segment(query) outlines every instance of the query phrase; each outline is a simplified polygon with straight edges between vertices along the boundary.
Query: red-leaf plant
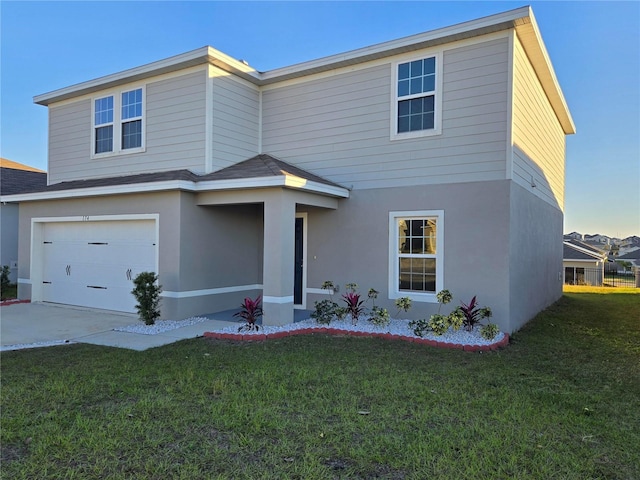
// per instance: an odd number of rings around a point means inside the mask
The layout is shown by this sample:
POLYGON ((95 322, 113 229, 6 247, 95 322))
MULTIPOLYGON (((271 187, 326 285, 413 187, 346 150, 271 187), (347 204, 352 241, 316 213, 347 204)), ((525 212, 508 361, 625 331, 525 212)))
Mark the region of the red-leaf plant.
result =
POLYGON ((488 318, 492 316, 491 310, 489 307, 479 308, 477 305, 476 296, 474 296, 468 305, 461 301, 462 305, 458 308, 462 313, 464 317, 463 326, 468 331, 472 331, 474 327, 480 323, 484 318, 488 318))
POLYGON ((346 309, 347 313, 351 315, 352 322, 355 326, 357 323, 359 316, 363 313, 364 309, 364 300, 360 300, 360 294, 350 291, 342 295, 343 298, 346 304, 346 309))
POLYGON ((248 297, 246 297, 241 305, 241 310, 233 315, 235 317, 239 317, 245 320, 246 324, 242 326, 237 330, 240 331, 245 330, 250 331, 259 329, 259 325, 255 322, 263 315, 263 311, 261 307, 261 297, 260 295, 254 300, 248 297))

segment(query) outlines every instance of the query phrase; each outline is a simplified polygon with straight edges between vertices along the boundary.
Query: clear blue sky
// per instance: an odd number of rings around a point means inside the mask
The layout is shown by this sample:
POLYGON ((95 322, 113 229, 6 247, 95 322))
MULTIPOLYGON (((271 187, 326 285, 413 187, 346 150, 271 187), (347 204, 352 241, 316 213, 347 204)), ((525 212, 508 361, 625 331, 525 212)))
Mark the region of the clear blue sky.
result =
MULTIPOLYGON (((233 57, 245 60, 261 71, 322 57, 520 7, 526 2, 78 2, 0 2, 1 25, 1 83, 0 156, 43 169, 47 169, 47 108, 33 104, 33 96, 209 45, 233 57)), ((531 2, 532 8, 579 133, 567 138, 565 232, 598 233, 622 237, 640 233, 640 2, 531 2)))

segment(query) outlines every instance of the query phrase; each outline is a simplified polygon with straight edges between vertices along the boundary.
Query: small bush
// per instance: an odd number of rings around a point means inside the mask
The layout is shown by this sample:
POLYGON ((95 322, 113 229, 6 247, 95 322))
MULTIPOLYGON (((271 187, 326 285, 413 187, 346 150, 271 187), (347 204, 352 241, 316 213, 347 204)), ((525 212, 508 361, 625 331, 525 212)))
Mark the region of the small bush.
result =
POLYGON ((248 297, 246 297, 241 305, 241 310, 233 315, 235 317, 239 317, 245 320, 245 325, 239 327, 238 331, 247 330, 245 331, 259 330, 259 325, 255 322, 264 314, 261 305, 261 297, 260 295, 254 300, 248 297))
POLYGON ((314 304, 316 309, 310 315, 317 323, 327 325, 336 317, 339 317, 339 310, 341 310, 337 303, 327 299, 328 300, 316 301, 314 304))
POLYGON ((461 311, 457 309, 453 311, 453 312, 449 314, 448 319, 449 324, 454 331, 458 331, 463 325, 464 319, 464 315, 460 312, 461 311))
POLYGON ((142 272, 134 278, 134 288, 131 293, 133 294, 137 301, 136 309, 141 319, 148 325, 153 325, 161 314, 159 306, 160 302, 160 295, 162 288, 158 283, 158 276, 153 272, 142 272))
POLYGON ((390 324, 390 317, 387 309, 382 308, 374 305, 372 308, 371 313, 369 319, 370 322, 379 327, 384 327, 390 324))
POLYGON ((440 336, 447 332, 449 328, 449 322, 448 317, 440 314, 431 315, 428 325, 431 331, 436 335, 440 336))
POLYGON ((405 312, 407 312, 411 307, 412 302, 410 298, 408 297, 402 297, 397 299, 396 298, 395 304, 398 309, 398 314, 399 314, 401 310, 405 312))
POLYGON ((499 332, 499 328, 496 324, 490 323, 489 324, 482 326, 480 330, 480 334, 483 338, 487 340, 491 340, 494 339, 499 332))
POLYGON ((354 292, 353 290, 342 295, 343 298, 346 304, 346 311, 351 317, 353 325, 356 325, 360 315, 364 312, 364 300, 361 300, 359 294, 354 292))
POLYGON ((425 319, 419 319, 415 320, 409 322, 408 326, 413 332, 416 336, 423 337, 425 333, 431 332, 431 328, 428 321, 425 319))
POLYGON ((479 308, 477 302, 476 296, 474 296, 468 304, 461 302, 461 306, 458 307, 464 318, 463 323, 464 326, 467 331, 472 331, 474 327, 480 323, 485 318, 489 318, 492 316, 492 312, 489 307, 479 308))
POLYGON ((0 291, 4 291, 10 287, 11 283, 9 278, 10 272, 10 267, 7 265, 3 265, 0 271, 0 291))

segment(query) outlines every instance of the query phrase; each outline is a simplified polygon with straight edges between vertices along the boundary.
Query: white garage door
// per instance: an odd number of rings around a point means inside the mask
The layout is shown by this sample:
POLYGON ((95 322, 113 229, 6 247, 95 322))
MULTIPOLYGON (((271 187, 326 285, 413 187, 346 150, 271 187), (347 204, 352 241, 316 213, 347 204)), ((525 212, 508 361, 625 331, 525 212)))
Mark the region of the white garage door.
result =
POLYGON ((143 271, 156 271, 156 257, 157 245, 155 224, 153 220, 127 221, 59 222, 45 224, 43 234, 43 274, 42 301, 127 312, 135 312, 136 301, 131 293, 135 276, 143 271))

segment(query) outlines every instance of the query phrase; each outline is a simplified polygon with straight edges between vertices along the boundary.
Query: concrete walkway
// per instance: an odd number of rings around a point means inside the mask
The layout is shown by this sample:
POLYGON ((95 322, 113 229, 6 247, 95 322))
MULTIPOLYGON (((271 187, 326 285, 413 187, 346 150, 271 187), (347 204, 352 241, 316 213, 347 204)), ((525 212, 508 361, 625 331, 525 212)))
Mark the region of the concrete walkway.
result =
POLYGON ((10 350, 13 345, 50 344, 70 342, 91 344, 132 349, 140 351, 172 343, 180 340, 202 336, 204 332, 223 328, 238 323, 219 320, 211 320, 161 333, 151 335, 114 331, 114 328, 123 327, 140 322, 138 315, 75 307, 36 303, 13 304, 0 307, 0 345, 3 350, 10 350))

